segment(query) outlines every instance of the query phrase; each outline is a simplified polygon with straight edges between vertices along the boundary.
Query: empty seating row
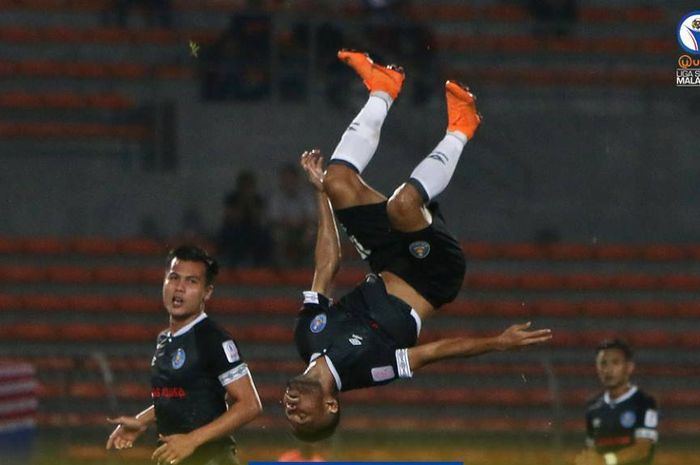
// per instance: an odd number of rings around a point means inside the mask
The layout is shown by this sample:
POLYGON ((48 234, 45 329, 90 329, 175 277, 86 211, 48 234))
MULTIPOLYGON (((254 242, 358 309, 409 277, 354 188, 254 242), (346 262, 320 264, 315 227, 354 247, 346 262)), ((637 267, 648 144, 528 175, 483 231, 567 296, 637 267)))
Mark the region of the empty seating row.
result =
POLYGON ((112 239, 93 237, 65 239, 52 237, 15 238, 1 237, 0 242, 0 254, 47 255, 75 254, 93 256, 116 256, 120 255, 133 256, 158 256, 164 254, 167 250, 167 246, 155 240, 140 238, 112 239))
POLYGON ((550 68, 534 68, 530 66, 472 66, 464 67, 457 65, 446 70, 444 74, 454 79, 481 85, 508 83, 512 85, 547 86, 561 86, 646 87, 663 86, 667 84, 668 77, 666 72, 659 68, 639 67, 626 67, 612 68, 608 65, 593 67, 573 66, 550 68))
POLYGON ((121 94, 115 93, 85 94, 81 94, 73 92, 54 92, 50 93, 17 91, 0 92, 0 107, 11 109, 44 109, 48 108, 63 109, 84 109, 88 108, 110 110, 126 110, 134 107, 135 103, 129 98, 121 94))
MULTIPOLYGON (((487 35, 468 32, 444 32, 436 31, 434 40, 441 50, 462 51, 522 53, 535 51, 586 54, 665 54, 677 50, 674 42, 665 38, 593 37, 540 38, 530 35, 487 35)), ((72 28, 67 26, 42 28, 22 26, 0 26, 0 42, 17 43, 64 43, 69 44, 80 43, 181 45, 183 49, 190 39, 200 43, 211 42, 217 38, 217 33, 205 30, 180 31, 156 29, 131 30, 120 28, 72 28)))
MULTIPOLYGON (((486 316, 531 317, 553 317, 574 318, 583 317, 618 318, 622 317, 665 318, 700 318, 700 301, 694 300, 669 301, 655 300, 635 300, 629 301, 607 300, 509 300, 501 299, 485 300, 459 299, 443 307, 442 313, 453 316, 478 317, 486 316)), ((159 313, 163 311, 161 302, 156 296, 128 295, 109 295, 21 294, 0 293, 0 311, 74 312, 99 313, 114 312, 125 313, 159 313)), ((294 315, 300 306, 299 296, 294 293, 284 297, 214 297, 208 305, 213 312, 219 314, 256 315, 294 315)))
POLYGON ((612 55, 631 54, 660 55, 672 53, 678 48, 672 41, 662 38, 640 38, 622 37, 600 38, 568 37, 562 38, 541 38, 523 35, 512 35, 494 36, 479 34, 460 33, 437 33, 435 39, 440 49, 461 52, 491 53, 496 52, 521 53, 530 53, 538 51, 552 53, 601 54, 612 55))
MULTIPOLYGON (((509 4, 499 4, 480 6, 450 2, 433 2, 429 5, 424 2, 416 2, 411 7, 412 15, 428 20, 456 20, 485 19, 495 21, 523 21, 531 17, 525 7, 509 4)), ((649 6, 641 6, 629 8, 601 7, 582 6, 578 16, 581 21, 606 23, 619 22, 648 24, 662 22, 665 18, 665 12, 661 9, 649 6)), ((0 0, 0 10, 20 9, 51 10, 63 11, 67 10, 99 12, 112 8, 111 0, 0 0)), ((175 0, 174 5, 177 10, 194 11, 234 12, 245 7, 245 0, 202 0, 195 2, 184 0, 175 0)), ((291 4, 269 0, 261 3, 269 11, 284 7, 288 12, 290 6, 300 14, 313 9, 315 3, 308 1, 298 1, 291 4)), ((364 12, 361 2, 346 2, 343 14, 348 15, 358 15, 364 12)))
MULTIPOLYGON (((556 243, 550 244, 470 242, 465 241, 461 245, 468 258, 474 260, 530 260, 583 261, 590 260, 613 261, 645 261, 660 262, 694 260, 700 260, 700 244, 594 244, 556 243)), ((136 238, 123 239, 91 238, 64 239, 52 237, 0 237, 0 253, 57 255, 70 253, 89 255, 161 255, 169 248, 164 244, 150 239, 136 238)), ((41 104, 48 106, 81 106, 122 107, 133 104, 128 98, 115 94, 80 95, 74 94, 32 94, 20 93, 0 93, 0 106, 32 106, 41 104)))
MULTIPOLYGON (((106 344, 141 343, 152 343, 164 326, 158 325, 128 324, 114 324, 102 325, 82 323, 63 323, 59 324, 37 323, 8 323, 0 327, 0 342, 44 342, 48 343, 69 342, 98 342, 106 344)), ((555 348, 584 349, 595 348, 604 338, 621 337, 629 341, 633 346, 651 349, 695 350, 700 348, 700 331, 687 329, 678 331, 662 330, 616 330, 607 328, 595 331, 574 331, 555 328, 554 337, 547 345, 555 348)), ((275 344, 292 344, 292 315, 289 324, 238 324, 230 331, 241 342, 275 344)), ((421 336, 423 343, 442 338, 463 337, 482 337, 495 335, 496 331, 488 332, 459 329, 453 330, 429 330, 424 331, 421 336)))
POLYGON ((41 139, 45 138, 58 139, 83 138, 111 138, 140 141, 150 138, 152 134, 152 129, 145 125, 131 124, 112 124, 100 123, 48 121, 43 122, 0 121, 0 138, 24 138, 41 139))
POLYGON ((187 46, 189 39, 198 42, 208 42, 214 40, 219 34, 215 31, 203 30, 181 31, 158 29, 131 30, 114 27, 76 28, 68 26, 54 26, 45 28, 26 26, 5 26, 0 28, 0 42, 31 43, 61 43, 72 44, 101 43, 114 44, 118 43, 151 44, 163 45, 180 43, 183 48, 187 46))
MULTIPOLYGON (((467 289, 496 290, 546 291, 565 290, 575 291, 618 290, 695 291, 700 290, 700 274, 688 273, 659 274, 643 273, 557 273, 543 272, 521 273, 493 272, 467 272, 463 283, 467 289)), ((0 279, 12 283, 34 283, 45 282, 69 284, 129 284, 158 283, 163 277, 163 267, 148 267, 102 265, 89 266, 75 265, 0 265, 0 279)), ((305 288, 311 284, 313 271, 309 269, 280 270, 264 268, 224 270, 218 280, 218 284, 230 286, 290 287, 305 288)), ((364 267, 348 267, 339 272, 336 282, 341 286, 349 286, 361 281, 367 272, 364 267)))
POLYGON ((188 66, 180 65, 147 65, 130 62, 116 63, 106 63, 75 61, 61 61, 34 59, 26 59, 17 61, 7 60, 0 60, 0 77, 28 77, 51 78, 102 79, 136 80, 149 79, 191 79, 194 75, 194 69, 188 66))

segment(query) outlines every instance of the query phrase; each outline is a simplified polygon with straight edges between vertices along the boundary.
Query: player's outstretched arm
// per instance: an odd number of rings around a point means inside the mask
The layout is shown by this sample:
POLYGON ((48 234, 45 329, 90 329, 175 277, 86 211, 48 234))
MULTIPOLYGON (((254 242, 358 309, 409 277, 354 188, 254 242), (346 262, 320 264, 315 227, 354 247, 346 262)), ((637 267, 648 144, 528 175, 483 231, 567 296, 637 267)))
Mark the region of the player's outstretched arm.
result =
POLYGON ((322 294, 327 295, 332 284, 339 267, 341 257, 339 237, 336 223, 329 199, 323 189, 323 158, 319 150, 316 149, 302 153, 300 162, 309 180, 316 190, 318 217, 318 222, 314 264, 315 268, 311 290, 322 294))
POLYGON ((156 419, 154 407, 151 406, 135 416, 122 416, 115 418, 108 418, 107 421, 112 424, 117 425, 109 437, 106 444, 106 449, 117 448, 115 449, 132 448, 134 442, 156 419))
POLYGON ((531 323, 512 325, 501 334, 493 337, 474 338, 464 337, 443 339, 433 342, 416 346, 408 349, 408 356, 412 372, 424 366, 437 361, 449 358, 466 357, 474 357, 488 352, 512 350, 548 341, 552 337, 550 329, 530 330, 531 323))

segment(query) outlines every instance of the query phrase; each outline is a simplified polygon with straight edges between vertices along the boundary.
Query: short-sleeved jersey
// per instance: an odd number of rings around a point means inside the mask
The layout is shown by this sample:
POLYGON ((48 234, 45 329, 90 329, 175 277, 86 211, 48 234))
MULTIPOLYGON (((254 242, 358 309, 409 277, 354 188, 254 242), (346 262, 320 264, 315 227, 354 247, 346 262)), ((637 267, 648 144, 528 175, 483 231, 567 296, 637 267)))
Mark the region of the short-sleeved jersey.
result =
MULTIPOLYGON (((594 447, 601 454, 612 452, 633 445, 638 438, 644 438, 650 440, 655 444, 658 439, 657 425, 659 421, 655 399, 636 387, 631 387, 629 391, 617 399, 612 400, 607 392, 597 397, 588 403, 586 414, 587 442, 590 447, 594 447)), ((654 452, 653 446, 649 456, 642 460, 630 463, 629 465, 650 465, 654 452)))
POLYGON ((345 391, 388 383, 399 377, 411 377, 412 373, 408 364, 407 349, 416 343, 420 321, 410 307, 398 298, 387 294, 383 281, 375 275, 369 274, 366 280, 334 305, 324 296, 314 292, 304 292, 304 306, 298 316, 295 329, 295 341, 299 354, 304 361, 308 362, 320 356, 325 356, 339 390, 345 391))
MULTIPOLYGON (((189 432, 214 420, 227 410, 225 386, 249 374, 247 366, 242 360, 236 344, 229 334, 204 314, 174 334, 164 330, 158 337, 156 349, 151 365, 152 400, 155 410, 158 433, 165 435, 189 432)), ((217 441, 227 445, 232 445, 232 438, 217 441)))

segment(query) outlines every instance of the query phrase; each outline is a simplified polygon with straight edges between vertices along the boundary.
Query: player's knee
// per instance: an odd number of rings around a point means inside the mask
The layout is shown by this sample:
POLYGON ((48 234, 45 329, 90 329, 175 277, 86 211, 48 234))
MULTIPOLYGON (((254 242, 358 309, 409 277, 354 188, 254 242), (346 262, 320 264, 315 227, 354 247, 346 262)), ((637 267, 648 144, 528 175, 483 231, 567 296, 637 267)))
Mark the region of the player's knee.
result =
POLYGON ((421 197, 406 189, 399 188, 392 196, 387 203, 387 214, 392 221, 398 221, 407 220, 417 216, 422 218, 421 209, 423 205, 421 197))
POLYGON ((328 168, 324 177, 324 189, 328 196, 332 199, 345 196, 356 189, 356 173, 344 165, 332 164, 328 168))

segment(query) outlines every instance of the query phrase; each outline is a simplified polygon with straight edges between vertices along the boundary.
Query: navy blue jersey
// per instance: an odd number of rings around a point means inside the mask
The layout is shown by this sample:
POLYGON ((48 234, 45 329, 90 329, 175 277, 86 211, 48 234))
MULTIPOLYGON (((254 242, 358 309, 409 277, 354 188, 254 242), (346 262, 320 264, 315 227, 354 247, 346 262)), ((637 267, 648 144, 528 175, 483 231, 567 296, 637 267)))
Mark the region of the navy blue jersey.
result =
MULTIPOLYGON (((203 314, 174 334, 164 330, 159 336, 151 367, 152 398, 156 416, 158 433, 165 435, 189 432, 213 421, 227 410, 225 386, 249 374, 247 366, 242 360, 236 344, 228 333, 203 314)), ((232 438, 216 441, 232 445, 232 438)))
MULTIPOLYGON (((594 447, 601 454, 612 452, 633 445, 638 438, 644 438, 650 440, 655 444, 658 439, 657 425, 658 421, 657 407, 654 398, 633 386, 628 392, 617 399, 612 400, 607 392, 601 395, 588 403, 586 414, 587 440, 589 446, 594 447)), ((629 463, 629 465, 649 465, 653 457, 654 450, 653 446, 649 456, 642 460, 629 463)))
POLYGON ((398 377, 410 377, 412 373, 408 364, 407 349, 416 343, 418 331, 418 317, 406 303, 386 293, 383 281, 375 275, 368 275, 367 279, 334 305, 323 295, 313 292, 304 292, 304 305, 298 316, 295 329, 295 341, 299 354, 304 361, 308 362, 320 356, 325 356, 339 390, 344 391, 389 383, 398 377))

